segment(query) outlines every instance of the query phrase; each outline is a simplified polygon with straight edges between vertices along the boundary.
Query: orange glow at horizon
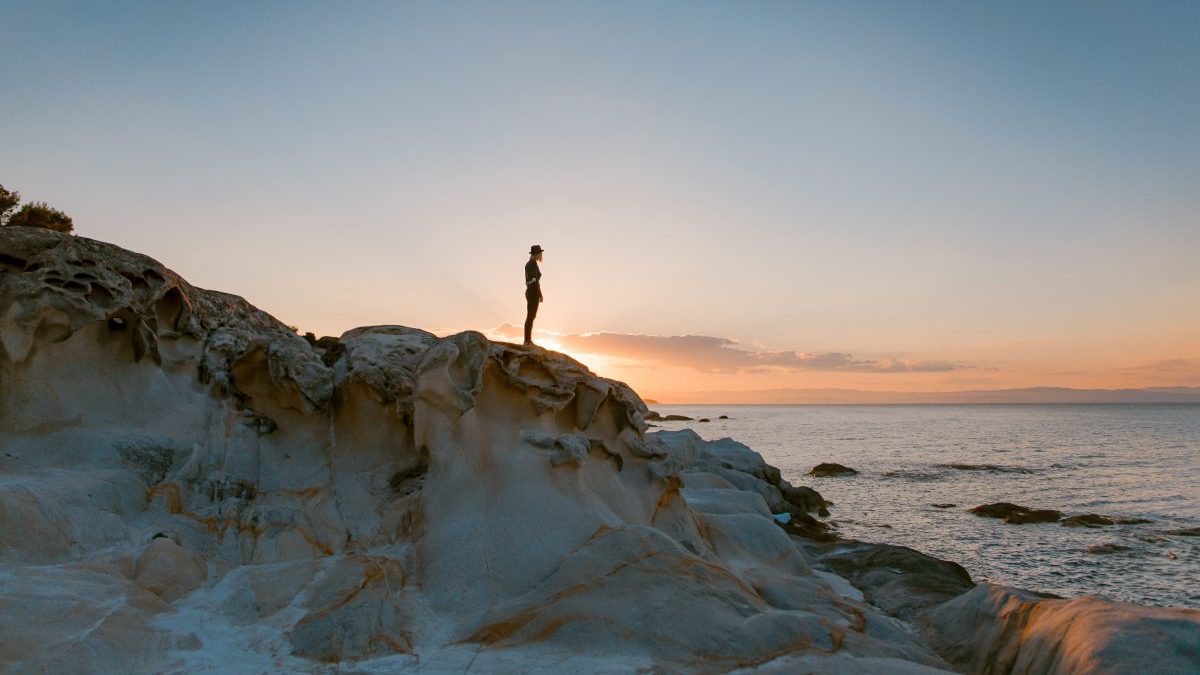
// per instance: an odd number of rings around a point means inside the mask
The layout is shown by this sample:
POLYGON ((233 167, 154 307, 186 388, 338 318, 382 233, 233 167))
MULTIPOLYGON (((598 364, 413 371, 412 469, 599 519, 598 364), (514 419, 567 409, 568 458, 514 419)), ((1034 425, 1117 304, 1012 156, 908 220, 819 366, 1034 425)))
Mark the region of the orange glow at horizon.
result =
MULTIPOLYGON (((643 396, 667 403, 675 399, 693 400, 707 392, 768 392, 781 389, 840 389, 873 392, 911 392, 916 393, 1011 389, 1046 386, 1079 389, 1114 389, 1200 385, 1200 358, 1164 358, 1149 352, 1141 362, 1120 362, 1120 348, 1111 353, 1065 355, 1066 346, 1047 346, 1035 352, 1027 348, 1023 360, 990 361, 978 354, 960 360, 971 364, 952 370, 925 372, 888 372, 889 364, 922 364, 919 358, 879 359, 881 370, 872 373, 841 370, 790 370, 776 365, 722 370, 702 361, 665 363, 662 358, 639 358, 631 354, 579 349, 577 340, 603 334, 591 333, 575 334, 539 329, 534 332, 537 345, 569 356, 599 375, 625 382, 643 396)), ((1189 344, 1169 349, 1164 354, 1200 352, 1189 344)), ((501 327, 488 336, 506 340, 510 333, 501 327)), ((872 362, 866 358, 855 363, 872 362)))

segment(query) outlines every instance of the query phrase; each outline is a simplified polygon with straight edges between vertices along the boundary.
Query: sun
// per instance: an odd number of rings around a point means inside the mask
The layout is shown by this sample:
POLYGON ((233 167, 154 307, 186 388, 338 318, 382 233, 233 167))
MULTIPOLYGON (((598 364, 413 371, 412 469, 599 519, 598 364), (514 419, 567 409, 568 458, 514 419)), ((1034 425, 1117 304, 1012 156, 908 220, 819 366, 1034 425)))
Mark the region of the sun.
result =
POLYGON ((553 336, 539 336, 535 341, 537 345, 549 350, 561 353, 584 365, 594 372, 599 373, 607 363, 608 359, 602 355, 591 353, 578 352, 568 349, 558 340, 553 336))

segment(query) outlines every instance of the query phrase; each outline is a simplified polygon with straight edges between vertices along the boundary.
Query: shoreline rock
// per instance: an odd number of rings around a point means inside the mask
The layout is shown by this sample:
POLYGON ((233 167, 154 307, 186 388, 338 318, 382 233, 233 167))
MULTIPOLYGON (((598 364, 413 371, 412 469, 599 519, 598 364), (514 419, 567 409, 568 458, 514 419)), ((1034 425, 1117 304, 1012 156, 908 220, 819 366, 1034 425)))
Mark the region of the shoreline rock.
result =
POLYGON ((936 558, 907 547, 885 544, 876 544, 850 540, 840 540, 833 544, 816 550, 816 558, 830 569, 862 591, 867 601, 902 620, 911 621, 923 612, 939 605, 973 588, 975 584, 966 570, 956 563, 936 558))
POLYGON ((1200 664, 1200 610, 1150 607, 1109 601, 1090 596, 1068 600, 985 583, 929 611, 918 620, 924 634, 943 657, 967 673, 1193 673, 1200 664))
POLYGON ((0 661, 31 671, 114 672, 221 671, 234 660, 254 672, 586 670, 944 672, 951 665, 895 616, 920 621, 961 598, 971 581, 961 567, 908 549, 836 539, 836 530, 809 514, 828 514, 829 503, 812 487, 791 484, 755 451, 729 438, 706 442, 691 430, 647 432, 647 406, 629 386, 596 375, 564 354, 490 341, 475 331, 442 337, 404 326, 362 326, 338 336, 306 339, 238 296, 196 288, 154 260, 101 242, 26 227, 0 229, 0 561, 0 661))

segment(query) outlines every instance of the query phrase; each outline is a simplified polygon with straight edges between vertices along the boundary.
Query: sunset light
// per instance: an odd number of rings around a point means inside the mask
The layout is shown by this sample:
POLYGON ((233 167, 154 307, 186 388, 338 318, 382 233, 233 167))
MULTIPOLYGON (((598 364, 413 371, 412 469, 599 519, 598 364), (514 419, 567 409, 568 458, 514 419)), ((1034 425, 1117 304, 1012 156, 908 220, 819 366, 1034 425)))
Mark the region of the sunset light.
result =
POLYGON ((1149 675, 1200 672, 1200 0, 357 0, 0 0, 0 499, 0 673, 508 674, 512 673, 1149 675))

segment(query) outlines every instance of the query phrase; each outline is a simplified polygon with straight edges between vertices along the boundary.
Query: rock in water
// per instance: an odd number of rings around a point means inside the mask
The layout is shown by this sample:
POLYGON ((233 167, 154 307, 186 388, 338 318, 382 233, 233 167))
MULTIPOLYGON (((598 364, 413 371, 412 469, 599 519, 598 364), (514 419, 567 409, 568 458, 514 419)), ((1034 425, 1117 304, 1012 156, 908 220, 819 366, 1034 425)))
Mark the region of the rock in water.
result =
POLYGON ((1086 552, 1090 554, 1106 555, 1131 550, 1130 547, 1115 543, 1107 543, 1087 547, 1086 552))
POLYGON ((754 451, 732 441, 705 442, 690 431, 645 433, 646 405, 623 383, 600 378, 564 355, 492 343, 474 331, 444 337, 402 326, 373 326, 310 342, 238 296, 195 288, 156 261, 107 244, 40 229, 0 227, 0 661, 9 669, 32 672, 325 672, 337 662, 372 671, 728 670, 759 666, 780 671, 933 671, 947 665, 918 639, 825 574, 814 574, 805 555, 771 517, 825 506, 816 491, 792 487, 754 451))
POLYGON ((1082 514, 1064 518, 1060 524, 1067 527, 1087 527, 1091 528, 1114 525, 1144 524, 1153 522, 1147 519, 1139 518, 1111 517, 1095 514, 1082 514))
POLYGON ((834 477, 856 475, 859 471, 836 463, 820 463, 812 468, 809 474, 818 477, 834 477))
POLYGON ((1013 524, 1057 522, 1063 514, 1059 511, 1050 509, 1033 509, 1006 502, 1000 502, 973 507, 970 511, 979 517, 1002 518, 1006 523, 1013 524))

